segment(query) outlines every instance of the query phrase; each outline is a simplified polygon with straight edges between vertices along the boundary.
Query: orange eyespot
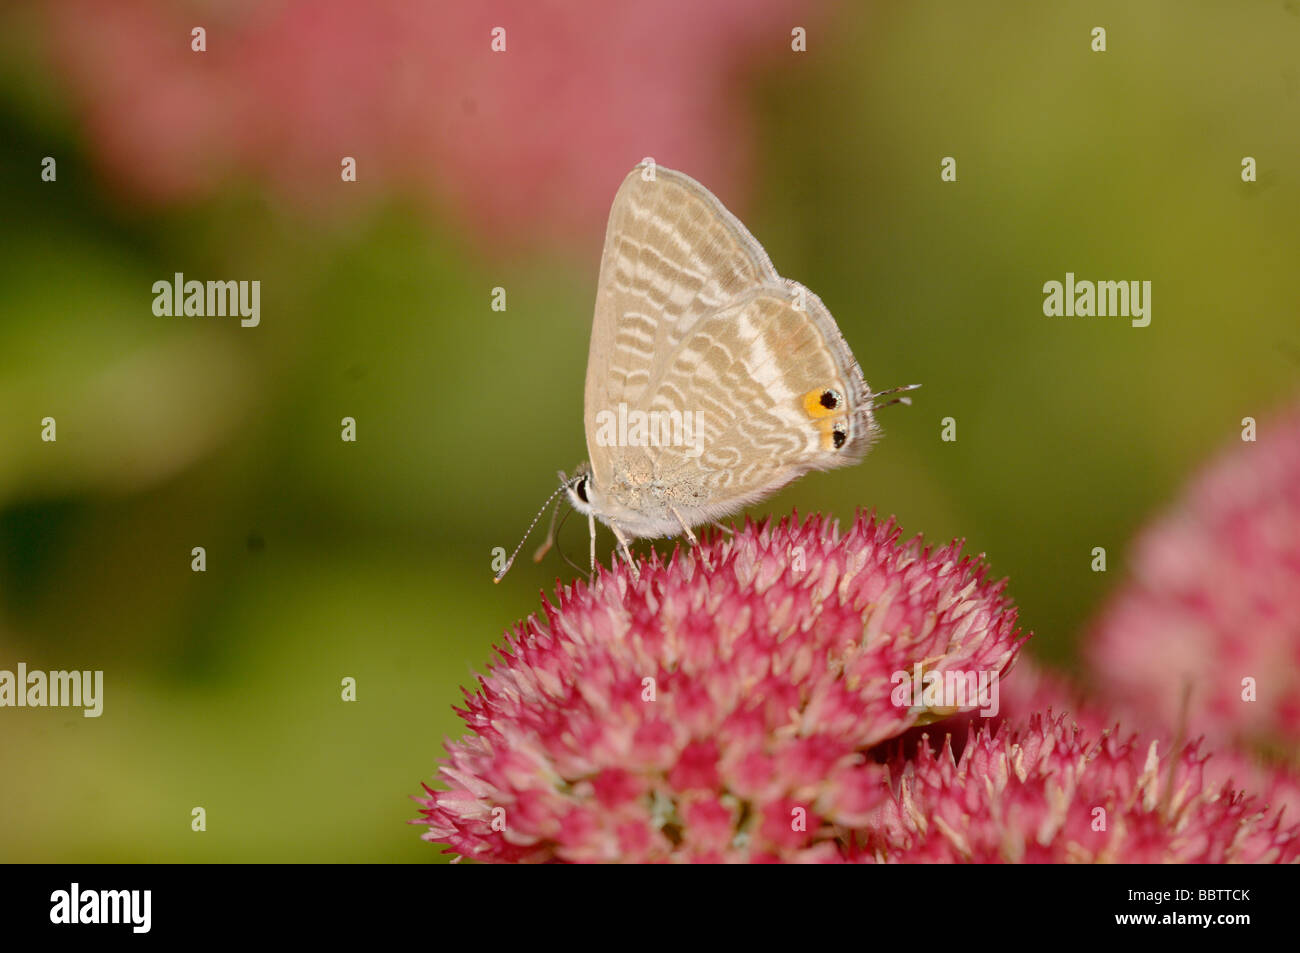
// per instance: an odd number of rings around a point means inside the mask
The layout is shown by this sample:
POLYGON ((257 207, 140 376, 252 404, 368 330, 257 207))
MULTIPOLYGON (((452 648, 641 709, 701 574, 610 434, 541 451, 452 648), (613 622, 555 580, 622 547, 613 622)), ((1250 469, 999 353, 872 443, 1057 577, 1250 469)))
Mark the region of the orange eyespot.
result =
POLYGON ((834 418, 821 419, 815 423, 821 435, 821 448, 827 451, 840 450, 848 440, 848 425, 841 414, 834 418))
POLYGON ((847 413, 843 395, 834 388, 822 387, 809 391, 801 397, 801 405, 808 417, 814 421, 821 436, 821 448, 829 452, 843 447, 847 440, 847 413))
POLYGON ((802 406, 809 417, 816 420, 839 415, 843 413, 843 397, 835 390, 831 388, 820 388, 807 392, 802 399, 802 406))

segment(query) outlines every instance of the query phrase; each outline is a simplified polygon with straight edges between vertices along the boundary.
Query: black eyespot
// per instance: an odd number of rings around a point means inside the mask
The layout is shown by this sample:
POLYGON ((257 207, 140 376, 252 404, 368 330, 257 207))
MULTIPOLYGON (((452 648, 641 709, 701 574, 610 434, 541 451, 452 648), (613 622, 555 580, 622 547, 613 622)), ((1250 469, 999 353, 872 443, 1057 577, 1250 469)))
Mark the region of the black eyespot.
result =
POLYGON ((830 389, 823 391, 820 397, 820 402, 821 406, 827 409, 835 409, 839 406, 840 398, 836 392, 830 389))
POLYGON ((588 503, 589 502, 586 489, 588 480, 588 477, 584 477, 575 485, 575 491, 580 500, 584 503, 588 503))
POLYGON ((833 444, 836 449, 839 449, 843 446, 847 439, 847 434, 842 428, 837 428, 833 431, 832 440, 833 444))

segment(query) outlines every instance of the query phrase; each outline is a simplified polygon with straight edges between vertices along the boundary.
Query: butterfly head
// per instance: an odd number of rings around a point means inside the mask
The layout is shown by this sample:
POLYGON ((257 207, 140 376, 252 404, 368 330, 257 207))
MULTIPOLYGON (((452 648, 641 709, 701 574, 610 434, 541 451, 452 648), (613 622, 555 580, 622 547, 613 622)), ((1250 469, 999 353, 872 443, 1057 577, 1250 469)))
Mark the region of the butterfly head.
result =
POLYGON ((566 476, 563 472, 559 472, 560 485, 551 494, 531 522, 517 546, 494 576, 494 582, 500 582, 513 564, 516 557, 539 520, 554 500, 555 506, 546 539, 534 555, 534 561, 540 561, 554 543, 557 527, 556 520, 561 500, 556 499, 563 492, 567 495, 574 508, 584 513, 592 512, 588 492, 590 481, 590 467, 586 464, 581 464, 572 478, 566 476))
POLYGON ((570 503, 574 509, 585 515, 591 514, 599 505, 599 495, 595 488, 590 465, 582 462, 576 469, 574 474, 570 477, 560 474, 562 484, 570 503))

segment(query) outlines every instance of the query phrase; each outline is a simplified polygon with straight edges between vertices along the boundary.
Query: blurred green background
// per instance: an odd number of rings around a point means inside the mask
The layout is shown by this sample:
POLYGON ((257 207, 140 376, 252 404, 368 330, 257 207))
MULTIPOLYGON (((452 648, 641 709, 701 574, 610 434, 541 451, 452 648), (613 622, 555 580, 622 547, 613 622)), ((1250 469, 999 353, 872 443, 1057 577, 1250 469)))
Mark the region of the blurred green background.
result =
MULTIPOLYGON (((413 201, 401 178, 373 186, 363 161, 357 199, 293 203, 254 166, 209 188, 147 201, 105 161, 113 123, 46 41, 65 27, 26 8, 0 14, 0 180, 0 668, 104 669, 105 712, 94 720, 73 709, 0 709, 0 858, 12 861, 434 861, 442 856, 404 823, 458 719, 451 708, 506 628, 538 607, 538 593, 575 574, 561 559, 519 563, 501 586, 491 585, 491 550, 513 546, 562 469, 583 460, 582 391, 602 223, 548 242, 544 222, 523 242, 499 219, 475 220, 454 202, 413 201), (179 271, 190 277, 261 279, 262 323, 154 317, 150 285, 179 271), (44 155, 58 156, 57 184, 39 180, 44 155), (57 444, 38 439, 45 415, 58 419, 57 444), (357 443, 339 440, 341 417, 357 418, 357 443), (206 546, 207 573, 192 573, 190 549, 206 546), (358 701, 340 701, 342 677, 357 678, 358 701), (192 807, 207 809, 207 831, 190 831, 192 807), (508 310, 490 310, 493 287, 507 288, 508 310)), ((767 50, 718 86, 683 93, 745 118, 746 140, 648 120, 644 139, 597 156, 602 174, 546 188, 606 208, 623 173, 646 155, 699 177, 748 224, 784 275, 803 281, 827 302, 875 388, 921 381, 914 406, 884 411, 885 438, 862 466, 800 480, 750 514, 821 511, 849 520, 857 506, 873 507, 935 543, 962 536, 1009 584, 1039 656, 1068 668, 1079 631, 1123 574, 1126 544, 1199 462, 1294 395, 1300 375, 1297 264, 1300 259, 1300 3, 926 3, 818 5, 804 55, 789 52, 789 4, 768 16, 767 50), (1070 271, 1081 278, 1152 281, 1152 325, 1140 329, 1119 318, 1045 318, 1041 285, 1070 271), (738 147, 743 181, 709 181, 690 159, 738 147), (1107 547, 1109 572, 1090 571, 1091 547, 1107 547), (941 157, 957 158, 957 182, 940 181, 941 157), (1240 181, 1245 155, 1258 159, 1259 181, 1240 181), (1107 28, 1107 52, 1090 51, 1092 27, 1107 28), (957 442, 939 440, 945 416, 957 419, 957 442)), ((581 82, 596 87, 642 70, 647 88, 686 80, 671 50, 651 44, 596 60, 581 82)), ((604 119, 540 100, 519 106, 561 142, 577 120, 598 143, 604 119)), ((470 148, 509 154, 512 138, 489 109, 470 148)), ((618 15, 633 38, 662 12, 641 6, 618 15)), ((585 557, 585 526, 570 520, 562 544, 580 563, 585 557)), ((323 142, 325 181, 337 182, 337 150, 323 142)), ((536 69, 545 55, 521 51, 518 70, 536 69)))

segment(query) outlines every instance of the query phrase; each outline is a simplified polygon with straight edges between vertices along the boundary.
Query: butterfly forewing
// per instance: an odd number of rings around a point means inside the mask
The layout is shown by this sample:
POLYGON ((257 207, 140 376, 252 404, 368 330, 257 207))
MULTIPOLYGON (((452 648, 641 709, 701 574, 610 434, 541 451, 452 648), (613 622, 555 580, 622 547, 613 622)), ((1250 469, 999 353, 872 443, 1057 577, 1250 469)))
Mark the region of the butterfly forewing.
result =
POLYGON ((698 322, 756 286, 781 282, 769 259, 744 226, 721 205, 714 196, 688 176, 658 166, 653 179, 647 180, 643 166, 629 173, 615 197, 608 224, 598 286, 586 381, 585 410, 587 433, 592 434, 595 414, 623 403, 638 407, 653 380, 661 375, 675 348, 698 322))

